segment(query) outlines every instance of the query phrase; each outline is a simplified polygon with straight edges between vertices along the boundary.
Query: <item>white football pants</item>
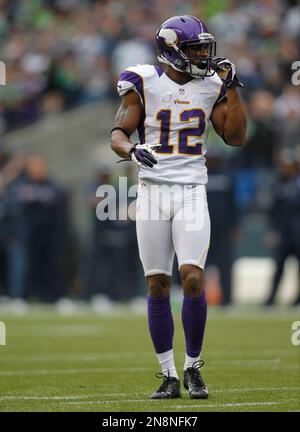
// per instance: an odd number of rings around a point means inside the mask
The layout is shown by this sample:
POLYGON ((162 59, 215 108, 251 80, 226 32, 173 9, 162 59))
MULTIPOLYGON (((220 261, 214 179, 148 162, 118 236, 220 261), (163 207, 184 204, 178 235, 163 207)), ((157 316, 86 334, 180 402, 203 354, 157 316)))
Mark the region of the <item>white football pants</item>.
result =
POLYGON ((136 208, 136 225, 140 259, 143 265, 145 276, 160 274, 171 275, 175 251, 178 259, 179 267, 185 264, 191 264, 204 269, 209 246, 210 236, 210 220, 208 210, 205 185, 162 185, 140 180, 136 208))

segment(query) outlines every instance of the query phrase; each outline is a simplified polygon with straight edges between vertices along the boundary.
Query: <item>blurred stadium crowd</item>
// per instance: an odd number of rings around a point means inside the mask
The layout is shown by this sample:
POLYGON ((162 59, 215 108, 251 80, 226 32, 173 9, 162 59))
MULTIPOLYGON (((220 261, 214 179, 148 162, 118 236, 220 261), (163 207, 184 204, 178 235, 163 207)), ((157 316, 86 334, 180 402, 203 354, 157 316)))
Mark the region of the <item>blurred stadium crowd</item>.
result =
MULTIPOLYGON (((247 84, 245 94, 250 101, 250 111, 265 119, 273 115, 292 125, 297 107, 297 94, 291 86, 291 64, 298 59, 299 27, 299 8, 296 1, 265 0, 253 1, 209 1, 191 0, 184 2, 173 0, 160 1, 156 0, 95 1, 91 0, 0 0, 0 12, 1 58, 7 65, 7 84, 0 94, 1 130, 10 130, 37 120, 46 113, 67 109, 92 100, 103 100, 109 97, 115 97, 115 81, 122 68, 137 63, 152 63, 155 59, 155 45, 154 37, 158 24, 174 14, 193 14, 208 21, 210 30, 217 38, 218 52, 230 57, 236 63, 241 76, 247 84)), ((269 154, 262 154, 259 162, 264 163, 269 154)), ((282 137, 286 141, 294 136, 282 137)), ((257 149, 251 146, 255 155, 257 149)))
MULTIPOLYGON (((267 303, 272 305, 286 258, 292 252, 300 262, 300 136, 299 131, 300 109, 300 86, 292 83, 292 64, 300 58, 300 8, 297 1, 289 0, 188 0, 184 2, 177 0, 102 0, 0 0, 0 59, 5 62, 7 70, 7 85, 0 88, 0 139, 5 141, 5 134, 18 128, 29 125, 48 115, 93 102, 118 101, 115 87, 119 71, 132 64, 156 62, 154 35, 159 24, 173 15, 192 14, 204 20, 216 38, 218 55, 227 56, 236 64, 240 79, 246 84, 243 93, 248 113, 248 137, 246 145, 236 152, 226 147, 213 132, 209 140, 208 165, 209 170, 208 197, 214 232, 208 263, 220 268, 224 304, 230 303, 231 269, 239 226, 247 213, 255 211, 265 213, 271 232, 267 240, 278 265, 267 303)), ((68 193, 48 174, 46 161, 36 155, 17 154, 0 148, 0 293, 13 297, 38 298, 45 301, 54 301, 68 294, 88 298, 100 291, 115 300, 126 299, 142 293, 140 286, 142 278, 138 271, 134 281, 132 275, 139 266, 134 227, 134 223, 98 222, 95 216, 95 184, 112 182, 114 174, 103 168, 87 192, 87 203, 94 215, 93 244, 89 251, 82 251, 76 242, 76 229, 73 225, 68 207, 68 193), (115 293, 112 287, 120 286, 115 293)))

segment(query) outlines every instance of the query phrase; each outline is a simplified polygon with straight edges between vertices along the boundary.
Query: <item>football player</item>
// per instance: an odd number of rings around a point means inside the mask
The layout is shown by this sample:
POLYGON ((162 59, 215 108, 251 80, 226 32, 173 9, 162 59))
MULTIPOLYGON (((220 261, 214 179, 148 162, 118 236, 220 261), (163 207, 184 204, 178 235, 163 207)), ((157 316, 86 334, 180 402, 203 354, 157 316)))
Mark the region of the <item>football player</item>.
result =
POLYGON ((211 124, 227 145, 238 147, 244 143, 246 131, 246 116, 237 88, 243 86, 237 76, 234 64, 226 58, 216 57, 216 41, 203 22, 192 16, 183 15, 170 18, 159 27, 156 36, 159 65, 138 65, 128 68, 121 73, 117 87, 122 100, 111 133, 112 148, 121 158, 134 161, 139 167, 139 182, 136 221, 139 251, 147 282, 148 294, 147 298, 149 331, 163 373, 157 375, 164 380, 151 399, 177 398, 181 396, 179 379, 174 361, 173 350, 174 326, 170 302, 171 277, 174 254, 176 252, 183 289, 182 320, 186 345, 183 379, 183 383, 191 399, 204 399, 208 397, 208 389, 199 371, 204 363, 200 358, 207 314, 207 306, 204 289, 204 269, 210 238, 210 223, 206 198, 207 171, 205 165, 207 135, 211 124), (140 144, 134 144, 130 138, 135 129, 139 135, 140 144), (172 189, 175 185, 183 188, 172 189), (165 188, 160 190, 162 184, 165 188))

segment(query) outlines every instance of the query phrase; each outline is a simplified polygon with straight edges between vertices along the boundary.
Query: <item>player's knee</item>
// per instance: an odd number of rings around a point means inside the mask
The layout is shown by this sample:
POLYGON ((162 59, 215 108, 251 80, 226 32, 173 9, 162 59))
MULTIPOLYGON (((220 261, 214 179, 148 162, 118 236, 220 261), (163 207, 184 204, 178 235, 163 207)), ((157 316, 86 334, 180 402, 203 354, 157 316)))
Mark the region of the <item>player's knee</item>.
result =
POLYGON ((147 278, 148 291, 148 295, 152 297, 165 297, 169 295, 170 295, 170 277, 169 277, 165 275, 155 275, 147 278))
POLYGON ((187 296, 194 298, 201 296, 204 291, 204 279, 203 270, 199 269, 192 269, 184 274, 183 281, 182 279, 183 285, 184 295, 187 296))

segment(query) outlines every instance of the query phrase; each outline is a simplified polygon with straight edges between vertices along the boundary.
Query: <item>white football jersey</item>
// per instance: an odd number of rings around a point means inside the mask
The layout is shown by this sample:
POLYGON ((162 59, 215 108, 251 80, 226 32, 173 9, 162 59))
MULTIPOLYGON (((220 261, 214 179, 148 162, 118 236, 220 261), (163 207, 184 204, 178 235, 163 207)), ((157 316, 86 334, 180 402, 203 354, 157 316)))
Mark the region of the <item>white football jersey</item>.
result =
POLYGON ((207 170, 205 164, 205 156, 207 144, 207 137, 211 123, 210 118, 214 105, 225 97, 225 90, 221 80, 217 74, 203 79, 195 78, 183 85, 176 83, 166 75, 161 67, 147 64, 130 67, 121 73, 117 86, 120 96, 124 96, 128 91, 133 90, 139 94, 143 109, 143 114, 138 129, 140 143, 153 144, 161 144, 161 148, 157 150, 158 156, 158 163, 151 168, 144 166, 140 167, 138 176, 141 179, 162 183, 191 184, 207 184, 207 170))

